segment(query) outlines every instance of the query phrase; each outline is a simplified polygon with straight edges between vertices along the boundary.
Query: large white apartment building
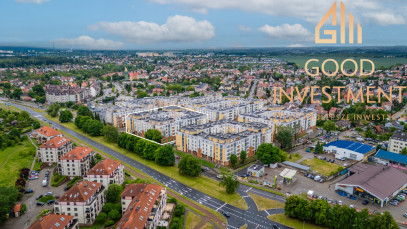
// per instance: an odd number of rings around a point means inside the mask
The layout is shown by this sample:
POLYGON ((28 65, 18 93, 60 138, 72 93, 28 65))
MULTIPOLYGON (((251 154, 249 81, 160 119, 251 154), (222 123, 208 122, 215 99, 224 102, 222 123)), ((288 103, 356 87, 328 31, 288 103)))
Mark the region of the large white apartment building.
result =
POLYGON ((396 153, 401 153, 401 152, 403 148, 407 148, 407 133, 401 132, 395 132, 389 140, 389 142, 388 151, 396 153))
POLYGON ((61 157, 67 153, 72 150, 73 144, 71 140, 67 138, 63 137, 54 137, 45 143, 41 145, 38 149, 39 160, 42 162, 49 163, 56 163, 58 162, 60 157, 61 157))
POLYGON ((84 176, 84 180, 102 183, 104 187, 108 187, 110 183, 111 184, 115 183, 120 185, 123 184, 125 178, 124 169, 124 165, 117 161, 113 160, 109 158, 106 158, 101 161, 95 165, 92 169, 89 170, 86 176, 84 176))
POLYGON ((97 215, 102 211, 102 207, 106 202, 104 193, 106 188, 101 183, 86 181, 81 181, 72 187, 66 192, 55 202, 54 209, 54 214, 70 215, 75 217, 73 218, 78 220, 79 224, 85 225, 89 225, 94 223, 97 215))
POLYGON ((65 85, 50 85, 46 90, 46 101, 49 103, 59 102, 60 103, 65 103, 71 101, 77 103, 81 103, 85 101, 86 99, 90 97, 90 90, 87 88, 73 87, 65 85))
POLYGON ((273 128, 263 123, 246 123, 230 120, 220 120, 222 121, 213 122, 203 125, 186 126, 180 129, 176 136, 176 149, 187 152, 214 162, 225 165, 229 165, 230 161, 230 157, 233 153, 240 158, 241 151, 246 151, 248 157, 253 156, 259 145, 263 143, 271 143, 273 132, 273 128))
POLYGON ((86 175, 90 168, 90 164, 92 159, 95 155, 95 153, 92 148, 84 147, 76 147, 60 158, 58 166, 60 174, 66 176, 80 176, 82 177, 86 175))

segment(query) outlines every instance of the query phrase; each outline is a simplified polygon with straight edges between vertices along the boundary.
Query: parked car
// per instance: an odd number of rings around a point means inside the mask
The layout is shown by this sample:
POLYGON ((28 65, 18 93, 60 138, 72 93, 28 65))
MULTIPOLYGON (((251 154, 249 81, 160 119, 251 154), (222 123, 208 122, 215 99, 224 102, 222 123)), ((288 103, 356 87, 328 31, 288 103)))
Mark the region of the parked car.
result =
POLYGON ((25 194, 31 193, 35 192, 30 188, 29 189, 24 191, 25 194))
POLYGON ((321 178, 319 181, 321 183, 325 182, 323 181, 325 180, 321 178))
POLYGON ((353 208, 354 208, 354 205, 351 205, 348 207, 353 208))
POLYGON ((49 170, 47 170, 45 174, 45 176, 49 176, 49 170))
POLYGON ((224 211, 222 211, 222 215, 223 215, 228 218, 229 216, 230 218, 230 214, 228 212, 224 211))
POLYGON ((407 217, 407 213, 404 213, 403 215, 406 219, 407 217))
POLYGON ((53 195, 53 193, 52 192, 48 192, 44 195, 46 196, 53 195))
POLYGON ((218 179, 222 179, 224 177, 222 176, 224 175, 220 174, 216 176, 218 179))
POLYGON ((317 176, 314 177, 314 181, 318 181, 322 178, 321 177, 317 175, 317 176))
POLYGON ((338 201, 334 200, 333 199, 332 204, 336 205, 338 203, 336 202, 338 201))
POLYGON ((365 200, 361 203, 364 205, 370 204, 369 203, 369 201, 367 200, 365 200))
POLYGON ((304 176, 307 177, 308 177, 308 173, 305 173, 304 176))
POLYGON ((50 200, 46 203, 49 205, 53 204, 54 202, 55 204, 55 200, 50 200))
POLYGON ((37 206, 43 206, 45 204, 42 202, 37 202, 37 206))
POLYGON ((44 196, 42 195, 40 195, 35 199, 38 200, 44 196))
POLYGON ((341 207, 343 205, 343 201, 339 200, 338 203, 341 207))

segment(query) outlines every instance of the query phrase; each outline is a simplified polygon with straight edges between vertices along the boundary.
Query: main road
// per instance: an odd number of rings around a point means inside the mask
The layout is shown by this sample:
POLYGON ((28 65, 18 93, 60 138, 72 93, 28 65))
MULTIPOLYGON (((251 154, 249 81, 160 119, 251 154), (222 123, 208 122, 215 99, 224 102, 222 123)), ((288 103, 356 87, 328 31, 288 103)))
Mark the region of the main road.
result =
POLYGON ((282 228, 289 228, 269 220, 266 217, 271 214, 276 214, 283 213, 284 209, 270 209, 262 211, 258 211, 255 203, 248 194, 248 192, 257 194, 258 195, 283 202, 285 201, 283 197, 243 185, 237 191, 248 204, 248 209, 244 210, 231 205, 221 200, 214 198, 195 189, 189 187, 139 162, 88 138, 88 137, 63 126, 44 117, 39 113, 27 107, 17 104, 11 103, 16 107, 29 113, 36 118, 50 123, 55 127, 83 141, 97 149, 110 155, 121 161, 125 162, 147 174, 154 179, 180 194, 216 211, 220 212, 225 211, 231 215, 227 219, 229 228, 237 229, 247 223, 249 229, 266 228, 272 228, 273 224, 277 224, 282 228))

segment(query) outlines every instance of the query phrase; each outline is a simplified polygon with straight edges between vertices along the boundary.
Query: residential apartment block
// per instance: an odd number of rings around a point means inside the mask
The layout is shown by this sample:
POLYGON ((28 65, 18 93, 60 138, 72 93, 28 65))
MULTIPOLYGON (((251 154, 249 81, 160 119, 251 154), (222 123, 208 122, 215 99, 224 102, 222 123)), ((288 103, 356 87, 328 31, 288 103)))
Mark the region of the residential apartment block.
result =
POLYGON ((89 225, 94 223, 96 217, 102 210, 102 208, 105 203, 105 187, 101 183, 86 181, 81 181, 72 187, 58 199, 54 206, 54 213, 64 215, 69 215, 73 217, 78 220, 79 224, 85 225, 89 225))
POLYGON ((84 176, 84 180, 103 183, 102 184, 106 187, 110 184, 114 184, 112 183, 119 184, 119 185, 123 184, 125 178, 124 169, 124 165, 117 161, 107 158, 98 163, 91 169, 88 172, 86 176, 84 176))
POLYGON ((50 85, 46 90, 46 101, 49 103, 59 102, 60 103, 65 103, 71 101, 75 103, 81 103, 83 102, 90 97, 90 90, 87 88, 73 87, 65 85, 50 85))
POLYGON ((178 130, 182 127, 192 125, 198 125, 205 124, 207 119, 205 114, 200 113, 187 110, 183 108, 176 106, 171 106, 163 108, 136 113, 128 115, 127 120, 127 132, 135 134, 144 137, 145 132, 150 129, 158 129, 162 134, 164 138, 174 138, 178 130))
POLYGON ((42 162, 49 163, 58 163, 59 159, 67 153, 72 150, 73 146, 73 144, 71 140, 67 138, 63 137, 54 137, 45 143, 41 145, 38 149, 39 160, 42 162))
POLYGON ((160 221, 163 214, 166 203, 167 195, 166 189, 158 185, 154 184, 131 184, 127 185, 121 195, 122 209, 123 215, 121 219, 116 225, 116 229, 137 228, 153 229, 158 226, 160 221))
POLYGON ((59 171, 60 174, 66 176, 85 176, 89 170, 92 157, 95 157, 95 153, 92 148, 84 147, 76 147, 60 158, 58 165, 59 171))
POLYGON ((389 142, 388 151, 396 153, 401 153, 401 152, 403 148, 407 148, 407 133, 401 132, 395 132, 389 140, 389 142))
POLYGON ((36 138, 38 143, 41 144, 42 144, 50 140, 55 137, 63 137, 63 134, 55 129, 48 126, 44 126, 41 128, 37 129, 35 133, 33 134, 34 138, 36 138))
POLYGON ((259 145, 263 143, 271 143, 272 137, 274 132, 273 128, 263 123, 246 123, 230 120, 220 120, 222 121, 213 122, 202 125, 192 125, 181 128, 177 133, 176 138, 176 146, 177 150, 187 152, 222 165, 229 165, 230 161, 230 156, 234 154, 240 157, 240 151, 246 151, 248 157, 253 156, 259 145))

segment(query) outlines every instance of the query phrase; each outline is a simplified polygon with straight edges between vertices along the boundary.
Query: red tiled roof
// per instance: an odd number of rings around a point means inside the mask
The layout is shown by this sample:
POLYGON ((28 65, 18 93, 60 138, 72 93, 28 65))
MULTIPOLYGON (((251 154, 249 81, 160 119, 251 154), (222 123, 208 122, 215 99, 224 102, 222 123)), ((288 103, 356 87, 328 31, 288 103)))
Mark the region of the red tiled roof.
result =
POLYGON ((57 148, 70 142, 70 139, 63 137, 55 137, 40 146, 40 148, 57 148))
POLYGON ((34 222, 29 229, 56 229, 65 228, 74 217, 69 215, 62 215, 50 214, 42 217, 42 221, 41 219, 34 222))
POLYGON ((100 183, 88 181, 82 181, 80 182, 79 182, 62 195, 58 201, 61 202, 86 202, 90 197, 96 193, 96 191, 103 185, 100 183))
POLYGON ((43 127, 39 129, 37 129, 37 132, 47 137, 57 136, 58 135, 62 135, 62 133, 50 127, 46 126, 43 127))
POLYGON ((89 154, 93 151, 93 149, 86 147, 76 147, 65 155, 60 158, 60 159, 71 160, 80 160, 87 156, 89 154))
POLYGON ((121 219, 116 226, 117 229, 134 228, 144 228, 155 202, 160 194, 162 187, 158 185, 154 184, 129 184, 125 189, 122 194, 122 196, 136 196, 131 202, 126 211, 123 215, 121 219))
POLYGON ((121 163, 117 161, 107 158, 98 163, 91 169, 89 170, 88 175, 108 175, 112 174, 113 171, 121 165, 121 163))

